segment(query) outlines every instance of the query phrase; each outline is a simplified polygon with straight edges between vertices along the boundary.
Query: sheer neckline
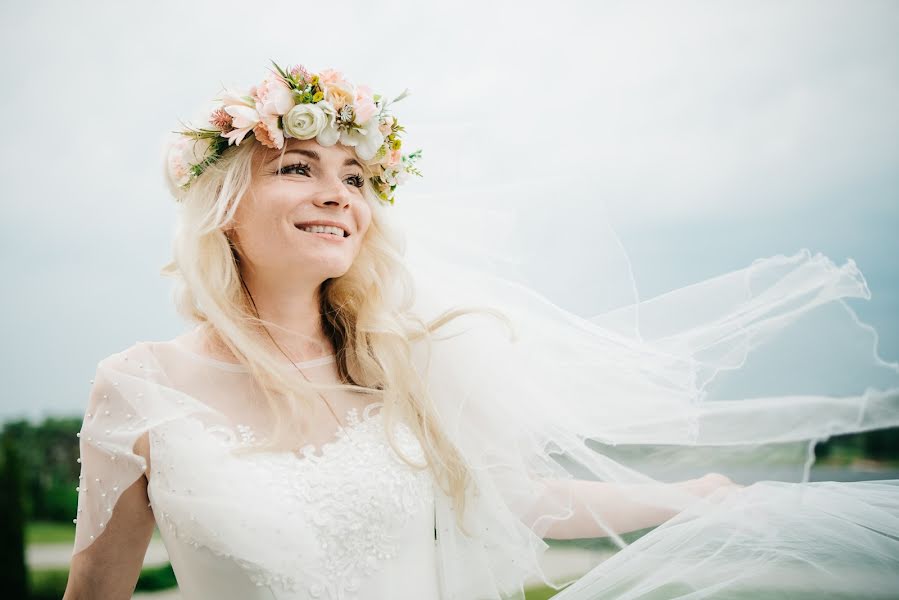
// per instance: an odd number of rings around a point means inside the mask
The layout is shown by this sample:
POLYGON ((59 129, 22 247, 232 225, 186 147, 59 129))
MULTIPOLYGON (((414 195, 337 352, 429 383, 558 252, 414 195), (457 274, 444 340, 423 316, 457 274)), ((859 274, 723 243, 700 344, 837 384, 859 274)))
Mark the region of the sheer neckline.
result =
MULTIPOLYGON (((217 359, 197 352, 191 349, 180 339, 176 337, 169 342, 173 347, 199 361, 221 369, 236 372, 248 372, 248 368, 244 364, 230 362, 217 359)), ((335 361, 335 355, 334 353, 303 361, 292 363, 296 366, 301 368, 318 366, 331 363, 335 361)))

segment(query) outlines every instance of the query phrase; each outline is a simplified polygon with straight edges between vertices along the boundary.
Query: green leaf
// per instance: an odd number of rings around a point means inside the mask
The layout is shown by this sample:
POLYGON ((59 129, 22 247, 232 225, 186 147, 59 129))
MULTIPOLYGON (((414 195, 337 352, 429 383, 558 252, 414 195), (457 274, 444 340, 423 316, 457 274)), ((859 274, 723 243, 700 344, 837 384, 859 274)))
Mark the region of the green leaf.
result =
POLYGON ((410 95, 410 91, 407 87, 400 95, 393 99, 390 103, 391 104, 400 100, 401 100, 409 95, 410 95))
POLYGON ((290 76, 279 66, 272 60, 271 61, 272 63, 279 74, 280 75, 285 79, 290 79, 290 76))

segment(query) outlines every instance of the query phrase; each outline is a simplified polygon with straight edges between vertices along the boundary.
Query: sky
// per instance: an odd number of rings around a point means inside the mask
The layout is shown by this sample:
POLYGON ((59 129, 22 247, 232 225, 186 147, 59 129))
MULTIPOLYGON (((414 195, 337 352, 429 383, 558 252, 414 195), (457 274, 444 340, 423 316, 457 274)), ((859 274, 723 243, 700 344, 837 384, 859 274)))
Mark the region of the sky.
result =
MULTIPOLYGON (((97 361, 138 341, 169 339, 188 328, 171 307, 171 282, 158 274, 169 258, 176 209, 162 182, 162 144, 167 133, 203 110, 223 86, 248 86, 264 77, 270 60, 317 70, 332 67, 388 96, 411 92, 396 108, 410 144, 426 149, 422 165, 428 176, 406 184, 411 196, 563 177, 569 191, 604 202, 630 258, 641 296, 646 298, 749 265, 754 258, 812 249, 840 263, 853 258, 865 276, 873 297, 850 305, 880 333, 880 355, 899 361, 899 84, 899 3, 889 1, 601 2, 355 2, 328 3, 199 1, 159 2, 145 12, 129 2, 3 2, 0 44, 0 112, 5 118, 0 164, 4 185, 0 259, 7 281, 3 298, 3 361, 7 383, 0 419, 82 414, 97 361)), ((577 265, 565 265, 558 277, 569 281, 578 274, 577 265)))

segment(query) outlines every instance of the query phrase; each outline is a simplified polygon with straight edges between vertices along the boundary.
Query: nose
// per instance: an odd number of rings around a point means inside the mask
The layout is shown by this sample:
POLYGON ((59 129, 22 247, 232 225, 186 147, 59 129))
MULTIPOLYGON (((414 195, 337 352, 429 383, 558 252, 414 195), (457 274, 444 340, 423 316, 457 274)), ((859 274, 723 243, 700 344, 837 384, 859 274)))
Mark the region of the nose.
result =
POLYGON ((328 179, 326 183, 323 183, 322 189, 320 193, 317 197, 316 204, 323 205, 336 205, 342 207, 347 206, 352 198, 352 194, 347 188, 346 184, 341 181, 339 177, 335 176, 328 179))

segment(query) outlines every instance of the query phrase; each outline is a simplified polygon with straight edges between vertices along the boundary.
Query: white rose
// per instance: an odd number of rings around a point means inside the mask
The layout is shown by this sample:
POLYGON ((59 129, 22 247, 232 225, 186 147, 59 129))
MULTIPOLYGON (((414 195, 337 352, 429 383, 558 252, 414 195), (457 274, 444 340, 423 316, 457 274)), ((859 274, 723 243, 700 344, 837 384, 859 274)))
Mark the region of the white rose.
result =
POLYGON ((316 104, 310 104, 299 104, 290 109, 283 117, 283 129, 286 136, 304 140, 316 137, 319 133, 327 124, 327 117, 324 111, 316 104))

